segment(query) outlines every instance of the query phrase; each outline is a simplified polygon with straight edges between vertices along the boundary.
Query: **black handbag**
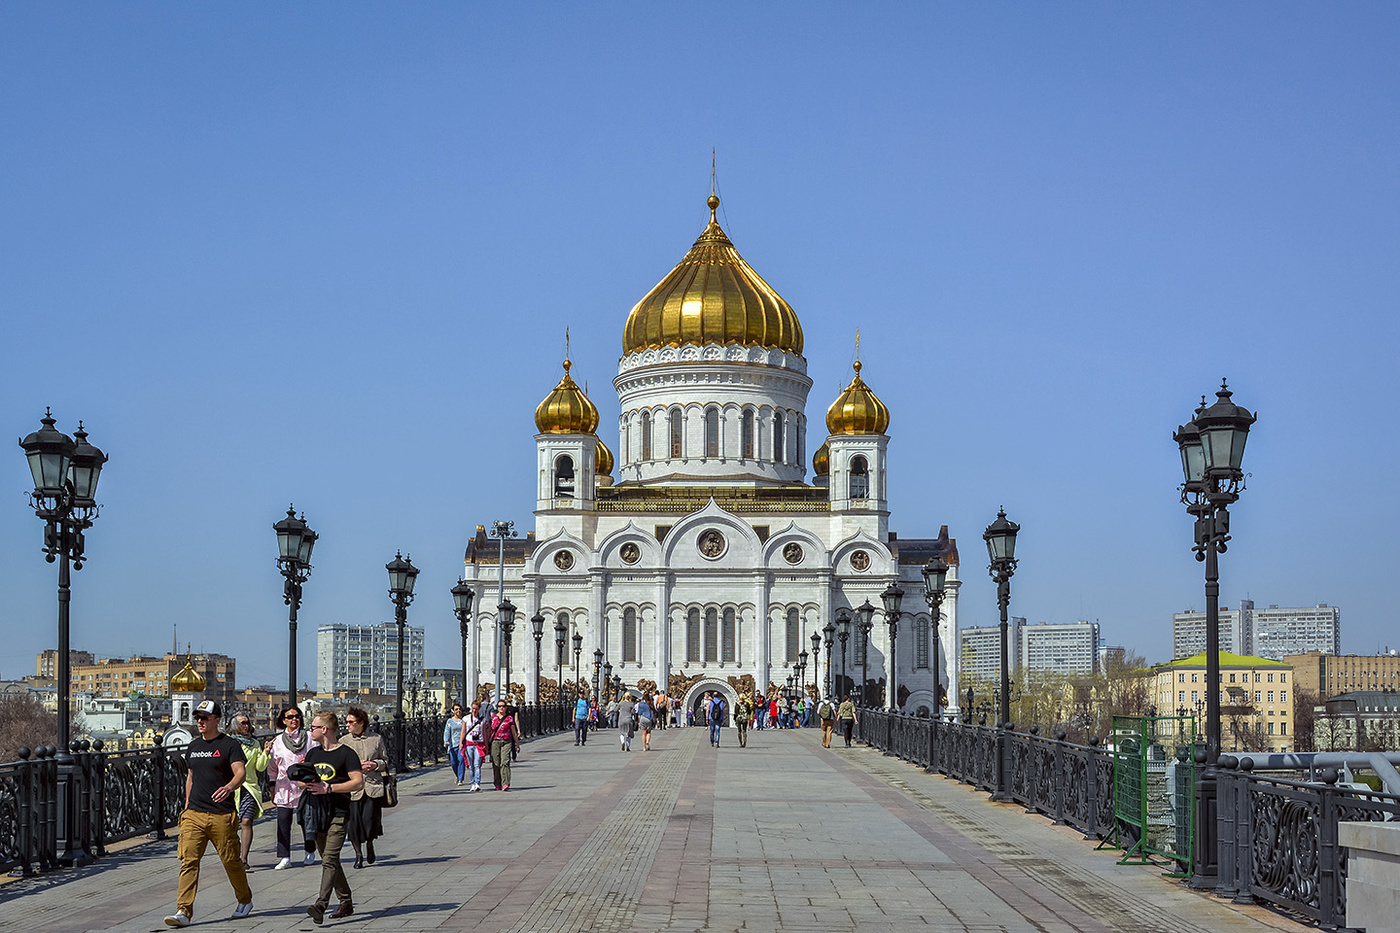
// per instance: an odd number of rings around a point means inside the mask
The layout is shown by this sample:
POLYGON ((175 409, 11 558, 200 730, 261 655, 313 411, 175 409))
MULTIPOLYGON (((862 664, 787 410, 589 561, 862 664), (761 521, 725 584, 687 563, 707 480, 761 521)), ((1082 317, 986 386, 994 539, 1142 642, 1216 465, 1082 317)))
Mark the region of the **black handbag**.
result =
POLYGON ((392 808, 398 805, 397 775, 391 773, 385 773, 382 778, 384 793, 382 806, 385 808, 392 808))

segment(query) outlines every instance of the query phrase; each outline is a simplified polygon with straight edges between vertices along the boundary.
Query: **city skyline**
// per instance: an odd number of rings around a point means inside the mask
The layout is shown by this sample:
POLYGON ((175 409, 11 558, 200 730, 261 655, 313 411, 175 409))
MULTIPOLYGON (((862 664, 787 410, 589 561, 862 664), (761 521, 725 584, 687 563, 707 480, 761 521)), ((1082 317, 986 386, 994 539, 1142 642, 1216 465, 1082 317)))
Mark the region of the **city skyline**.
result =
MULTIPOLYGON (((196 650, 237 656, 240 681, 278 685, 286 678, 286 616, 272 527, 291 501, 320 535, 299 618, 303 681, 310 677, 317 625, 391 620, 384 565, 401 549, 422 569, 408 623, 426 629, 427 667, 461 664, 450 592, 475 525, 506 518, 530 528, 535 478, 532 411, 555 383, 569 328, 574 375, 601 410, 604 439, 617 450, 615 376, 626 314, 703 229, 715 149, 722 222, 747 260, 791 303, 805 331, 814 427, 849 374, 859 328, 862 375, 890 408, 892 528, 907 536, 948 525, 963 560, 958 606, 964 628, 997 621, 981 533, 1002 505, 1022 527, 1010 612, 1042 622, 1099 621, 1106 642, 1167 661, 1173 611, 1204 604, 1171 432, 1228 376, 1237 403, 1259 413, 1245 460, 1249 486, 1231 512, 1233 540, 1221 561, 1222 607, 1261 593, 1280 605, 1344 607, 1343 653, 1371 654, 1388 645, 1397 542, 1368 532, 1400 514, 1400 497, 1383 471, 1397 457, 1394 258, 1400 248, 1394 9, 1184 5, 1167 10, 893 8, 721 9, 713 37, 679 11, 364 9, 348 11, 21 7, 5 11, 0 109, 9 130, 0 304, 11 323, 0 406, 14 436, 35 431, 46 405, 70 434, 80 419, 109 460, 72 601, 72 645, 109 658, 164 649, 173 623, 196 650)), ((2 677, 20 677, 55 641, 55 567, 44 562, 21 450, 4 470, 2 677)))

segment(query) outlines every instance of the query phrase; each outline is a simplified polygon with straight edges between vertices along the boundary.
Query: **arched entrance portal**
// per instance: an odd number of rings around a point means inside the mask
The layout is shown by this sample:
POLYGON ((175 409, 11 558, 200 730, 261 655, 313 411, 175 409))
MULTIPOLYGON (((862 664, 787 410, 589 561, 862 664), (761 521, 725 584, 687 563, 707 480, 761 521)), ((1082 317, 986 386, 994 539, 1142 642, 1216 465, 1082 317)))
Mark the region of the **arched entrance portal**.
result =
POLYGON ((725 714, 723 728, 731 725, 734 706, 737 701, 737 695, 733 688, 726 682, 715 679, 706 679, 695 684, 686 694, 683 700, 683 709, 693 711, 693 725, 700 726, 708 724, 704 707, 705 697, 711 692, 719 692, 725 701, 725 714))

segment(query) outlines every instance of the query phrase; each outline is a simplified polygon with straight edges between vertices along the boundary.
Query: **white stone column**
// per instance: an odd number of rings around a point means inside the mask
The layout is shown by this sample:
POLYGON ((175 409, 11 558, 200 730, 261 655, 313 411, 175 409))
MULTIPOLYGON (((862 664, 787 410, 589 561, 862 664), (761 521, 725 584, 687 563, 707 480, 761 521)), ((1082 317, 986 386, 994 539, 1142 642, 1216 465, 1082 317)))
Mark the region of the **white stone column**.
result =
POLYGON ((540 600, 538 580, 526 580, 525 587, 524 625, 517 622, 517 631, 524 631, 524 636, 521 640, 525 646, 527 655, 526 667, 526 703, 539 703, 539 686, 540 672, 537 660, 531 619, 539 610, 540 600))
POLYGON ((771 653, 770 642, 771 624, 769 618, 768 593, 769 589, 768 574, 766 570, 759 573, 754 590, 755 616, 756 629, 755 634, 755 678, 758 689, 766 695, 770 676, 771 653))
POLYGON ((655 620, 656 627, 654 640, 656 665, 655 678, 659 687, 669 693, 669 674, 671 666, 671 631, 670 592, 671 582, 669 573, 662 573, 657 580, 655 620))
POLYGON ((939 634, 941 654, 941 662, 947 672, 946 684, 949 698, 949 705, 945 711, 955 716, 959 713, 960 700, 958 687, 960 680, 960 659, 957 614, 958 590, 962 584, 955 576, 957 568, 951 568, 945 583, 946 594, 941 608, 943 617, 939 625, 939 634))
POLYGON ((485 587, 477 583, 473 588, 474 592, 471 611, 467 659, 468 671, 464 671, 467 687, 467 698, 469 702, 475 700, 480 682, 480 668, 481 664, 480 649, 483 640, 481 607, 485 593, 485 587))

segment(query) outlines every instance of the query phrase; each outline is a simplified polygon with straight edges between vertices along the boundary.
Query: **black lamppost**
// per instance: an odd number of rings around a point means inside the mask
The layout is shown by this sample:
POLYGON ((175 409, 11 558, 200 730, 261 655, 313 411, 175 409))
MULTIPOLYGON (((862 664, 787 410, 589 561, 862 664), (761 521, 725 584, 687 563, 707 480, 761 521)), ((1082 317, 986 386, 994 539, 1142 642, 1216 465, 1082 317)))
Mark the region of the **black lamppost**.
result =
POLYGON ((603 655, 601 648, 595 650, 593 654, 594 662, 594 672, 593 676, 594 694, 599 704, 603 703, 602 694, 603 687, 600 681, 603 655))
POLYGON ((888 675, 888 707, 891 712, 896 712, 899 708, 897 689, 897 642, 902 600, 904 593, 896 581, 892 581, 888 587, 881 594, 886 619, 889 629, 889 649, 887 661, 888 675))
POLYGON ((419 572, 401 552, 396 552, 396 557, 386 565, 390 580, 389 593, 395 608, 395 619, 397 627, 397 651, 396 664, 397 710, 395 714, 395 726, 397 737, 396 770, 404 770, 406 760, 405 717, 403 688, 404 664, 404 639, 407 607, 412 602, 414 583, 419 572))
POLYGON ((1010 722, 1010 699, 1008 633, 1008 615, 1010 595, 1009 582, 1016 568, 1015 545, 1020 526, 1008 520, 1003 509, 999 509, 998 517, 984 532, 990 560, 989 573, 998 586, 998 602, 1000 614, 1000 687, 998 692, 999 740, 1001 744, 1000 765, 998 769, 998 790, 992 799, 1008 799, 1006 784, 1007 772, 1005 732, 1010 722))
POLYGON ((941 719, 945 695, 941 682, 941 666, 939 624, 941 617, 941 607, 946 591, 946 574, 950 566, 939 557, 935 556, 928 561, 923 568, 922 573, 925 585, 925 598, 930 610, 930 635, 935 692, 934 715, 935 719, 941 719))
POLYGON ((470 614, 474 591, 464 579, 460 579, 451 591, 454 602, 454 614, 458 617, 461 640, 462 676, 461 702, 464 709, 469 709, 469 701, 467 695, 468 667, 468 652, 467 648, 470 625, 470 614))
POLYGON ((621 676, 615 674, 612 679, 613 691, 613 697, 620 699, 623 683, 621 676))
POLYGON ((826 689, 824 695, 829 698, 834 694, 835 690, 833 683, 834 679, 832 675, 832 658, 833 644, 835 640, 835 625, 829 620, 822 630, 824 636, 825 656, 825 675, 826 689))
POLYGON ((847 694, 847 645, 851 634, 850 630, 852 621, 849 612, 843 609, 838 614, 836 619, 837 633, 841 646, 841 687, 837 692, 842 694, 842 700, 847 694))
POLYGON ((39 428, 19 442, 27 458, 35 487, 29 497, 36 516, 45 522, 44 548, 47 563, 58 562, 58 639, 56 660, 58 779, 60 784, 61 828, 64 850, 58 861, 67 865, 80 865, 91 858, 82 848, 77 829, 77 783, 75 779, 75 760, 70 754, 71 734, 71 707, 70 623, 71 569, 81 570, 84 560, 84 531, 91 526, 100 512, 94 496, 102 467, 108 458, 102 451, 89 443, 81 421, 72 439, 58 430, 48 408, 39 428))
POLYGON ((535 704, 540 704, 539 684, 541 679, 541 645, 544 632, 545 617, 538 612, 531 617, 531 632, 535 642, 535 659, 536 663, 534 677, 535 704))
POLYGON ((860 702, 862 706, 869 707, 869 702, 867 698, 869 637, 873 627, 873 619, 874 607, 867 598, 856 610, 858 633, 860 637, 862 676, 862 682, 860 688, 860 702))
POLYGON ((1218 554, 1225 552, 1230 538, 1228 506, 1237 501, 1245 483, 1242 462, 1248 432, 1258 416, 1231 402, 1232 394, 1223 380, 1215 403, 1206 409, 1203 400, 1192 422, 1179 427, 1173 438, 1179 446, 1184 476, 1181 499, 1195 520, 1194 550, 1197 560, 1205 563, 1206 620, 1205 759, 1197 780, 1197 815, 1195 863, 1192 884, 1196 887, 1212 887, 1217 879, 1216 769, 1221 743, 1219 645, 1219 585, 1218 554))
POLYGON ((84 561, 84 531, 92 525, 99 512, 95 492, 102 467, 108 459, 104 453, 89 443, 81 422, 72 438, 57 430, 50 410, 46 408, 41 428, 19 442, 28 460, 34 485, 30 500, 35 513, 45 524, 43 551, 49 563, 58 562, 58 638, 56 675, 58 708, 57 746, 61 755, 67 755, 71 738, 70 663, 70 568, 80 570, 84 561))
MULTIPOLYGON (((613 676, 612 672, 613 668, 610 661, 605 663, 602 668, 602 683, 604 689, 610 689, 612 685, 613 676)), ((615 693, 609 695, 609 699, 615 698, 615 693)))
POLYGON ((504 692, 499 695, 506 698, 509 705, 514 706, 514 698, 510 691, 512 654, 511 649, 516 608, 508 598, 498 605, 499 628, 503 641, 504 685, 504 692))
POLYGON ((814 693, 819 693, 818 680, 818 670, 820 666, 821 635, 818 631, 814 630, 810 637, 810 641, 812 646, 811 654, 812 672, 813 676, 812 683, 814 693))
POLYGON ((277 536, 279 548, 278 567, 284 578, 284 603, 289 606, 289 705, 296 706, 298 702, 296 682, 297 674, 297 618, 302 596, 302 586, 309 576, 311 552, 318 537, 306 524, 304 514, 299 520, 290 504, 287 516, 273 526, 277 536))
POLYGON ((572 637, 574 659, 575 689, 581 689, 581 666, 580 659, 583 640, 583 635, 577 631, 572 637))
POLYGON ((799 652, 798 659, 795 672, 796 676, 796 686, 800 688, 805 682, 805 673, 808 664, 809 654, 805 649, 799 652))
POLYGON ((567 638, 567 626, 560 617, 556 616, 556 621, 554 627, 556 651, 556 659, 558 686, 558 702, 562 704, 567 703, 563 697, 562 680, 562 667, 565 657, 567 638))

